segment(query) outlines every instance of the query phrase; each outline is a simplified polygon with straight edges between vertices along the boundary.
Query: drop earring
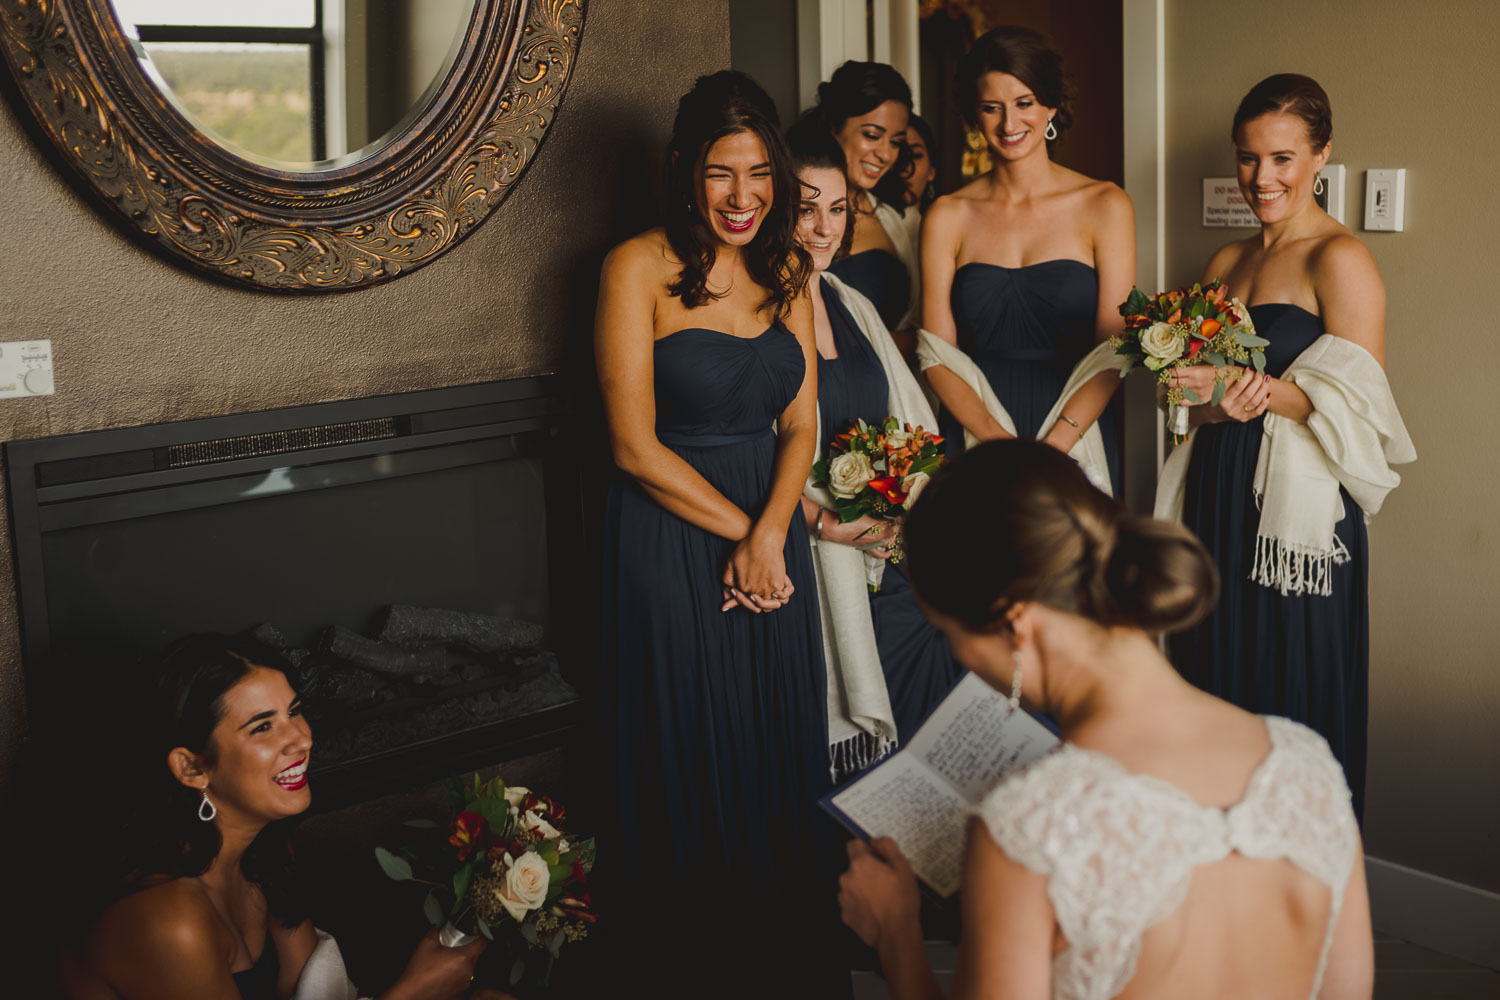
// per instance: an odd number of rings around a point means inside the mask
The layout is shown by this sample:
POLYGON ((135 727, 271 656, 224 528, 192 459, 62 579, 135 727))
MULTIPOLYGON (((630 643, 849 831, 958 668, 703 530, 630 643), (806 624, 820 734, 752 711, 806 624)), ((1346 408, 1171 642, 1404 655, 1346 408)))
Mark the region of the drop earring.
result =
POLYGON ((1052 141, 1058 139, 1059 133, 1054 123, 1052 118, 1049 118, 1047 126, 1044 135, 1047 140, 1052 141))
POLYGON ((210 822, 217 816, 217 810, 215 806, 208 797, 205 789, 201 793, 202 797, 197 812, 198 818, 204 822, 210 822))
POLYGON ((1317 196, 1323 195, 1326 188, 1323 177, 1319 174, 1316 179, 1313 188, 1313 193, 1317 196))
POLYGON ((1019 707, 1021 693, 1022 671, 1022 660, 1020 652, 1016 649, 1013 653, 1014 672, 1011 692, 1007 702, 1008 712, 1013 712, 1019 707))

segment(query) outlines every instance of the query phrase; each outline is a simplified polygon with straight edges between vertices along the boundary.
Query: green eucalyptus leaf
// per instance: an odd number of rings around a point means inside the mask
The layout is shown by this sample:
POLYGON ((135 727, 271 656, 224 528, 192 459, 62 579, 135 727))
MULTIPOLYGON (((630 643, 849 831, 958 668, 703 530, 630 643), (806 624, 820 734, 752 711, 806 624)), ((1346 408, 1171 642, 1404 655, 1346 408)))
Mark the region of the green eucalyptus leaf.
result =
POLYGON ((512 966, 509 975, 509 984, 514 985, 520 982, 525 973, 525 960, 518 958, 512 966))
POLYGON ((548 949, 554 959, 558 957, 562 946, 565 942, 566 938, 563 930, 559 929, 552 937, 548 943, 548 949))
POLYGON ((533 945, 538 945, 538 934, 534 923, 528 922, 524 922, 519 925, 521 934, 528 944, 533 945))
POLYGON ((1235 338, 1241 346, 1249 348, 1263 348, 1269 345, 1270 341, 1254 334, 1242 331, 1235 331, 1235 338))
POLYGON ((490 941, 494 941, 494 935, 487 921, 476 914, 476 925, 481 935, 490 941))
POLYGON ((1209 364, 1218 367, 1224 367, 1227 363, 1223 354, 1215 351, 1203 351, 1204 355, 1209 364))
POLYGON ((424 913, 429 923, 435 926, 441 926, 446 918, 444 909, 434 893, 430 891, 427 895, 424 902, 424 913))
POLYGON ((1215 381, 1211 400, 1211 404, 1216 406, 1220 404, 1227 388, 1223 380, 1215 381))
POLYGON ((1182 389, 1184 399, 1192 403, 1201 403, 1202 399, 1191 387, 1185 386, 1182 389))
POLYGON ((475 872, 476 862, 472 860, 454 873, 452 883, 456 899, 455 906, 460 905, 465 898, 475 872))
POLYGON ((1251 361, 1257 372, 1264 373, 1265 369, 1265 357, 1263 351, 1255 351, 1251 353, 1251 361))
POLYGON ((397 881, 404 881, 413 879, 413 872, 409 862, 382 847, 376 847, 375 852, 376 858, 385 874, 390 878, 397 881))

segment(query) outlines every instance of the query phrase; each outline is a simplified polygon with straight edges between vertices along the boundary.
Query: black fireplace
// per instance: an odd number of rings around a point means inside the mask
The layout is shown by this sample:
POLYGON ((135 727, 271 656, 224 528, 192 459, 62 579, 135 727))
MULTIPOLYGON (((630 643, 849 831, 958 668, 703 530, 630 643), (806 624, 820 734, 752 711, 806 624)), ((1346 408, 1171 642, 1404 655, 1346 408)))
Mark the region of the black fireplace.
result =
POLYGON ((291 659, 314 724, 317 808, 324 809, 560 744, 575 725, 579 701, 573 683, 590 630, 579 626, 583 505, 578 465, 564 454, 560 398, 554 378, 545 376, 6 444, 30 728, 40 735, 66 723, 66 707, 99 671, 137 669, 172 639, 192 631, 254 631, 291 659))

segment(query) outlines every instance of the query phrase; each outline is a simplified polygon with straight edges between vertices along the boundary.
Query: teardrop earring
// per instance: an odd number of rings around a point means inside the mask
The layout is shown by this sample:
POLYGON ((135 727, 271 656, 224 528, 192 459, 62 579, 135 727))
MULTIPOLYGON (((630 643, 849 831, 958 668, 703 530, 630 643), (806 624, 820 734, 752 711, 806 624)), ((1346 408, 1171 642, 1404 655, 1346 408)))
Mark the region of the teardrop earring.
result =
POLYGON ((1021 694, 1022 672, 1022 660, 1020 652, 1017 650, 1013 652, 1013 660, 1014 668, 1012 689, 1007 702, 1008 712, 1013 712, 1019 707, 1021 694))
POLYGON ((208 797, 205 790, 202 791, 202 798, 197 811, 198 818, 204 822, 210 822, 217 816, 217 810, 215 806, 208 797))
POLYGON ((1326 187, 1323 177, 1319 174, 1316 179, 1313 188, 1313 193, 1317 196, 1323 195, 1326 187))
POLYGON ((1059 133, 1054 123, 1052 118, 1049 118, 1047 127, 1044 134, 1045 138, 1050 141, 1058 139, 1059 133))

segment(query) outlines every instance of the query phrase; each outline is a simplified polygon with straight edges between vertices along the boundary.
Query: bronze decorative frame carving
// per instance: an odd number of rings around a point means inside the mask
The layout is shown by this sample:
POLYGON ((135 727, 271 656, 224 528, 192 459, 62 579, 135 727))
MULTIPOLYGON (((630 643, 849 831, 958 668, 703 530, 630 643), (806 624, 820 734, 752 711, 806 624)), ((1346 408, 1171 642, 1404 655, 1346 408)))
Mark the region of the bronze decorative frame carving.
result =
POLYGON ((125 231, 175 262, 234 284, 270 291, 300 293, 359 289, 390 280, 434 260, 469 234, 496 208, 537 153, 574 69, 587 0, 477 0, 461 50, 433 101, 382 149, 353 163, 305 173, 289 172, 243 160, 204 136, 141 73, 107 0, 0 0, 0 48, 14 81, 13 89, 69 174, 125 231))

